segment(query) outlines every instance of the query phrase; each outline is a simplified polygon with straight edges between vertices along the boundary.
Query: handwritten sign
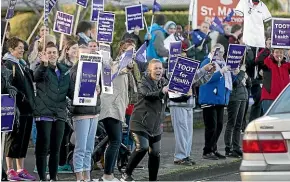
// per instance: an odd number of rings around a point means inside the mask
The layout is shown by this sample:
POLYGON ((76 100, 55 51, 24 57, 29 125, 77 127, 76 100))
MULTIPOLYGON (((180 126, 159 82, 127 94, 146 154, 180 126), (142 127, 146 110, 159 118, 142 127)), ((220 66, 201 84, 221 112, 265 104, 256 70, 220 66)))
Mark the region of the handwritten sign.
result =
POLYGON ((242 60, 244 55, 245 55, 246 47, 245 45, 231 44, 229 44, 227 58, 227 66, 230 66, 230 69, 233 70, 239 67, 240 64, 242 60))
POLYGON ((63 33, 69 35, 73 34, 72 33, 72 30, 74 18, 74 16, 69 14, 58 11, 57 11, 55 20, 54 25, 54 29, 53 27, 54 32, 63 33))
POLYGON ((182 94, 187 94, 189 91, 191 87, 197 70, 200 64, 198 61, 196 61, 183 57, 178 57, 177 59, 177 63, 176 63, 170 79, 169 86, 169 90, 173 92, 176 92, 182 94))
POLYGON ((142 4, 138 4, 140 5, 129 6, 125 8, 126 16, 126 26, 127 32, 136 30, 135 29, 135 27, 139 27, 140 30, 143 30, 144 28, 143 17, 142 4))
POLYGON ((273 18, 272 21, 272 34, 271 43, 271 47, 275 48, 279 48, 290 49, 290 19, 288 18, 273 18))
POLYGON ((112 43, 113 41, 114 28, 115 14, 110 12, 99 12, 98 22, 97 39, 98 42, 112 43))

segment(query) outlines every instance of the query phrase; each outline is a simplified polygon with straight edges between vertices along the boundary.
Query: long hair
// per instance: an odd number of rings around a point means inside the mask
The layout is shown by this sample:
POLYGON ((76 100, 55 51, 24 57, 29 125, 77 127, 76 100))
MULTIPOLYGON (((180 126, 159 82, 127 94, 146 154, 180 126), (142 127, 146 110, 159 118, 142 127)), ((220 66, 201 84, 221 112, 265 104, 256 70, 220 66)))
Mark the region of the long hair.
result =
POLYGON ((120 42, 119 47, 119 49, 117 57, 122 56, 120 55, 124 53, 124 52, 128 47, 134 45, 132 46, 136 46, 134 39, 132 39, 128 38, 130 39, 126 39, 120 42))

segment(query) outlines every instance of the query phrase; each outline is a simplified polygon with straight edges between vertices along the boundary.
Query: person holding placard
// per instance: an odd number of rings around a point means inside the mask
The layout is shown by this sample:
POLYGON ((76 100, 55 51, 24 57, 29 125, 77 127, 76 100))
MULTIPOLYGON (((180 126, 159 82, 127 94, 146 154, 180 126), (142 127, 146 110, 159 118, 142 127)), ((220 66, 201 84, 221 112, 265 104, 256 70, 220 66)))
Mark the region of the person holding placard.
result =
MULTIPOLYGON (((70 108, 70 112, 72 116, 74 131, 75 146, 73 155, 73 159, 74 173, 75 171, 77 181, 90 181, 91 179, 90 170, 91 172, 91 159, 94 146, 98 122, 98 117, 100 113, 100 105, 101 103, 99 93, 100 95, 100 86, 97 82, 96 84, 98 84, 96 88, 98 93, 98 96, 96 106, 78 106, 72 104, 70 108)), ((78 62, 76 62, 70 71, 70 75, 72 83, 72 85, 76 85, 76 80, 78 69, 78 62)), ((89 48, 81 48, 80 52, 89 52, 89 48)))
POLYGON ((42 53, 40 57, 41 62, 34 73, 34 78, 36 82, 36 90, 37 92, 35 102, 34 114, 36 122, 37 134, 35 155, 36 157, 36 163, 39 179, 43 181, 47 181, 46 175, 47 157, 49 152, 49 170, 50 180, 56 180, 59 161, 59 155, 65 127, 65 122, 67 115, 66 108, 67 104, 66 99, 67 96, 71 97, 73 93, 73 86, 71 83, 69 74, 67 67, 57 62, 59 55, 57 47, 54 43, 50 42, 45 46, 45 52, 42 53))
POLYGON ((39 32, 38 34, 30 44, 29 47, 28 54, 29 54, 33 51, 35 42, 36 42, 43 38, 46 33, 46 35, 49 34, 49 28, 48 28, 44 25, 43 25, 39 28, 39 32))
POLYGON ((5 54, 2 60, 7 69, 12 70, 12 78, 11 82, 12 86, 16 87, 18 91, 16 98, 16 104, 20 112, 19 122, 19 126, 13 128, 12 132, 8 132, 7 139, 5 146, 6 150, 5 150, 7 170, 8 179, 11 180, 16 180, 16 181, 25 179, 28 180, 35 180, 36 178, 28 173, 24 166, 24 160, 26 156, 29 143, 32 126, 33 119, 32 114, 34 106, 34 101, 35 97, 34 95, 33 80, 32 71, 28 67, 26 63, 23 59, 24 47, 23 40, 16 37, 13 37, 7 41, 7 45, 9 52, 5 54), (13 167, 13 159, 16 159, 17 173, 13 167))
POLYGON ((281 92, 287 85, 290 81, 290 76, 289 78, 290 70, 290 63, 286 61, 285 57, 284 56, 284 49, 278 48, 274 48, 272 53, 268 57, 263 60, 259 59, 257 63, 262 68, 263 72, 263 83, 261 97, 263 111, 265 114, 271 105, 281 92))
POLYGON ((136 48, 137 50, 141 47, 142 43, 142 41, 139 35, 140 30, 139 30, 140 28, 139 27, 135 27, 134 31, 126 32, 123 36, 121 40, 132 39, 136 42, 136 48))
POLYGON ((76 34, 79 38, 78 44, 81 45, 83 44, 87 46, 90 40, 91 40, 91 36, 92 32, 91 32, 93 27, 91 23, 87 21, 83 21, 79 22, 79 23, 77 27, 77 31, 76 34))
MULTIPOLYGON (((129 83, 128 80, 128 73, 129 71, 128 66, 121 70, 119 70, 120 60, 123 53, 130 50, 135 49, 135 42, 131 40, 127 40, 120 43, 119 52, 117 57, 115 61, 111 62, 112 76, 119 72, 112 82, 113 84, 113 94, 101 93, 101 110, 99 118, 99 121, 103 123, 107 134, 109 139, 109 144, 106 151, 105 156, 105 161, 104 172, 103 176, 98 181, 119 181, 114 176, 114 170, 118 155, 118 152, 121 145, 122 139, 122 123, 125 123, 125 115, 126 109, 129 103, 128 92, 129 83)), ((130 63, 129 66, 133 66, 130 63)))
POLYGON ((203 158, 211 160, 225 159, 226 157, 218 152, 217 143, 223 127, 223 123, 224 109, 229 103, 230 93, 232 90, 233 83, 232 82, 232 75, 223 57, 224 53, 224 48, 221 44, 217 44, 212 48, 212 52, 201 64, 201 68, 210 62, 211 58, 214 53, 213 51, 219 46, 220 50, 216 60, 213 62, 216 66, 216 70, 211 79, 204 85, 200 86, 199 91, 199 102, 203 110, 203 116, 205 127, 205 145, 203 149, 203 158))
POLYGON ((64 49, 64 59, 60 60, 59 59, 59 63, 63 64, 63 65, 67 66, 68 69, 72 68, 72 67, 78 60, 78 55, 79 49, 78 42, 74 40, 69 40, 66 45, 64 49))
POLYGON ((98 41, 97 43, 95 40, 91 40, 90 42, 89 40, 88 47, 90 50, 91 54, 96 54, 99 49, 98 41))

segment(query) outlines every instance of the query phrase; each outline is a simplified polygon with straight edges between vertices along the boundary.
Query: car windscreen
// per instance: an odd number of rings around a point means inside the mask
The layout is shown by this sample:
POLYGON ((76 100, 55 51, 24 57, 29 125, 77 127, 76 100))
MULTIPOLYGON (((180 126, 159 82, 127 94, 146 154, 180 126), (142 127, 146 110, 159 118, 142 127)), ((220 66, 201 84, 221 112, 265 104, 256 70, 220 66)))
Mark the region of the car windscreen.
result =
POLYGON ((288 86, 281 95, 278 99, 277 101, 270 110, 269 109, 268 115, 281 114, 286 113, 290 113, 290 85, 288 85, 288 86))

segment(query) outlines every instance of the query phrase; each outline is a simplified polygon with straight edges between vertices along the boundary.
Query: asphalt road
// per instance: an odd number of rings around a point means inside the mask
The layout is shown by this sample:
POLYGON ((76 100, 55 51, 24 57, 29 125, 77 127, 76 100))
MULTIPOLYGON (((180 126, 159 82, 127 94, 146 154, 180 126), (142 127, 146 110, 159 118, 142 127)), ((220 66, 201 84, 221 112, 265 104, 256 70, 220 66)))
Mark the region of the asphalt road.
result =
POLYGON ((240 174, 237 172, 233 173, 226 173, 214 176, 213 176, 206 178, 198 180, 193 180, 197 182, 200 181, 241 181, 240 174))

